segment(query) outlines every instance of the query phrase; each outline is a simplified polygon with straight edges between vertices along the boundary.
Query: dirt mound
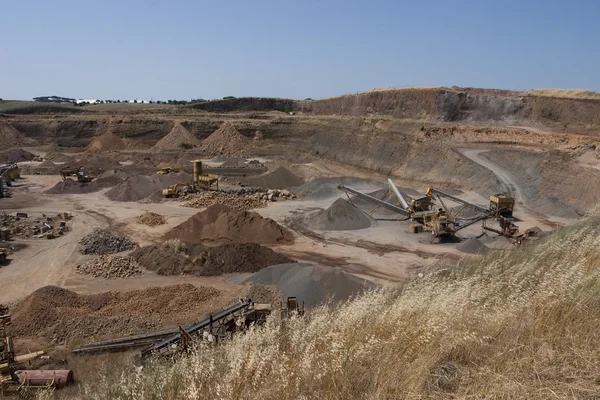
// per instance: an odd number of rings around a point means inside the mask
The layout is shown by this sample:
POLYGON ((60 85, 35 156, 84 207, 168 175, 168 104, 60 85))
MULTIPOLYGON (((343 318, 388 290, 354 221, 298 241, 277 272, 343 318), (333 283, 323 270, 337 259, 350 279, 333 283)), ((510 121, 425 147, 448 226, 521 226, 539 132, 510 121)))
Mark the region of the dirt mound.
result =
POLYGON ((20 146, 24 144, 24 136, 16 129, 9 124, 5 122, 0 122, 0 142, 3 148, 7 148, 20 146))
POLYGON ((41 163, 34 168, 51 168, 53 169, 57 167, 57 164, 55 164, 51 161, 46 159, 46 160, 41 163))
POLYGON ((244 168, 247 166, 244 161, 238 160, 229 160, 218 166, 221 168, 244 168))
POLYGON ((172 240, 162 244, 143 247, 133 252, 131 256, 143 267, 163 275, 174 275, 187 274, 201 276, 213 276, 226 273, 255 272, 271 265, 294 262, 289 257, 275 252, 268 248, 254 243, 234 244, 226 244, 214 247, 206 247, 202 245, 183 242, 176 240, 172 240))
POLYGON ((488 253, 491 250, 477 238, 471 238, 464 242, 459 244, 456 248, 460 251, 465 253, 472 254, 476 254, 483 255, 488 253))
POLYGON ((33 160, 36 156, 34 154, 29 152, 22 149, 13 149, 0 152, 0 163, 13 163, 33 160))
POLYGON ((191 147, 195 147, 200 145, 200 141, 190 132, 180 124, 178 122, 169 133, 158 142, 152 147, 157 150, 179 150, 191 147))
POLYGON ((118 150, 122 150, 126 148, 126 145, 122 138, 121 138, 110 131, 107 132, 99 136, 94 138, 90 144, 86 147, 85 151, 88 152, 114 151, 118 150))
POLYGON ((278 167, 277 169, 268 172, 264 174, 253 177, 247 179, 251 186, 260 187, 268 189, 287 189, 300 186, 304 183, 304 180, 293 173, 284 167, 278 167))
POLYGON ((207 287, 196 287, 190 284, 182 284, 120 293, 110 292, 91 295, 79 295, 71 291, 52 286, 47 286, 37 290, 12 309, 12 328, 15 335, 19 337, 45 339, 54 343, 68 343, 78 339, 89 340, 140 333, 152 330, 175 327, 179 324, 197 321, 210 312, 229 304, 234 299, 222 299, 218 290, 207 287))
POLYGON ((344 199, 338 198, 328 209, 319 211, 307 219, 307 224, 311 229, 320 230, 351 230, 364 229, 369 227, 376 221, 361 210, 344 199))
POLYGON ((275 285, 283 298, 294 296, 305 303, 306 307, 314 307, 328 301, 341 302, 366 290, 375 288, 376 285, 335 268, 299 263, 274 265, 257 272, 245 280, 245 282, 275 285))
POLYGON ((271 219, 263 217, 255 212, 233 210, 224 205, 217 204, 209 207, 205 210, 196 214, 183 223, 175 227, 165 235, 165 239, 178 239, 194 243, 256 243, 265 244, 288 243, 293 240, 292 233, 271 219))
POLYGON ((128 256, 108 255, 102 255, 76 267, 76 272, 80 274, 85 274, 97 277, 109 279, 116 278, 127 278, 137 276, 142 274, 142 270, 137 262, 133 258, 128 256))
POLYGON ((114 187, 105 193, 106 197, 114 201, 124 201, 122 202, 138 201, 146 198, 170 186, 181 182, 180 178, 174 174, 170 174, 168 175, 156 175, 148 176, 138 175, 130 176, 114 187))
POLYGON ((120 169, 111 169, 104 172, 97 176, 97 179, 109 178, 116 177, 120 179, 120 180, 124 180, 128 178, 131 174, 120 169))
POLYGON ((78 182, 69 178, 65 180, 59 182, 51 188, 45 191, 45 193, 52 194, 81 194, 90 193, 103 189, 96 183, 98 182, 82 183, 78 182))
POLYGON ((166 223, 166 219, 165 216, 156 213, 150 212, 146 212, 136 218, 136 222, 143 225, 152 226, 152 227, 162 225, 166 223))
POLYGON ((94 229, 94 231, 84 237, 79 242, 81 254, 91 254, 100 255, 116 253, 134 249, 137 245, 126 237, 113 234, 107 230, 99 229, 94 229))
POLYGON ((45 154, 44 159, 52 161, 58 163, 72 164, 76 164, 76 163, 75 159, 62 153, 52 152, 45 154))
POLYGON ((250 141, 242 135, 234 126, 231 122, 224 122, 219 129, 214 132, 202 142, 205 150, 217 154, 224 154, 233 155, 242 154, 250 141))

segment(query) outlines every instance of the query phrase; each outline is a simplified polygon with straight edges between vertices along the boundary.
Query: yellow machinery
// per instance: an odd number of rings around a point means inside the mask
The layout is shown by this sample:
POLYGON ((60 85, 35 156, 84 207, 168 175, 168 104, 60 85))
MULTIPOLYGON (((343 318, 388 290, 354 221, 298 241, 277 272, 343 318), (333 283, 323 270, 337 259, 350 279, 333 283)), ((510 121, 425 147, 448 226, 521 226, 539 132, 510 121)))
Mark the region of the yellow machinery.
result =
POLYGON ((202 168, 202 160, 193 160, 193 171, 194 187, 198 189, 207 190, 211 190, 215 185, 215 190, 218 190, 218 176, 213 174, 204 174, 202 168))
POLYGON ((156 173, 159 174, 165 175, 170 173, 171 171, 172 173, 172 168, 168 167, 164 167, 166 168, 162 168, 156 173))
POLYGON ((193 192, 194 191, 192 187, 188 184, 181 183, 179 184, 172 185, 167 188, 168 189, 163 189, 162 192, 163 196, 169 198, 174 197, 178 197, 181 195, 193 192))
POLYGON ((504 193, 500 193, 495 195, 490 196, 490 211, 498 212, 499 216, 508 218, 512 217, 515 203, 515 198, 507 195, 504 193))

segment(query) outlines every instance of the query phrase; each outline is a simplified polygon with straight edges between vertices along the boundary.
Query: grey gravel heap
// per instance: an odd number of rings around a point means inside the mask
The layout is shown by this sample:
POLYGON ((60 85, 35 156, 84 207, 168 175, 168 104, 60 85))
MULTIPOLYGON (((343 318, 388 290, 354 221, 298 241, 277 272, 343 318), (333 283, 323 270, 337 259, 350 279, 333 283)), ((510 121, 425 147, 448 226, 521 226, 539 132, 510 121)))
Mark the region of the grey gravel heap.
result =
POLYGON ((100 229, 95 229, 94 231, 81 239, 79 243, 80 245, 80 252, 83 254, 97 254, 95 255, 111 254, 134 249, 137 245, 126 237, 115 235, 106 230, 100 229))

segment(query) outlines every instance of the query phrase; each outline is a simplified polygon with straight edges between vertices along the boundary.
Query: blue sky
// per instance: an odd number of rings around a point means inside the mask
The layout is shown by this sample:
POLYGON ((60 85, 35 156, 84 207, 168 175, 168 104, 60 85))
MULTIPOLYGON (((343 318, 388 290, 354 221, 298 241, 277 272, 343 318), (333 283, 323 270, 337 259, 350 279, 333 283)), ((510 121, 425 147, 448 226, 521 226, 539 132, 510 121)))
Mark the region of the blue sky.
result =
POLYGON ((304 0, 299 2, 274 1, 112 0, 95 1, 79 0, 0 0, 0 97, 6 99, 29 99, 35 96, 54 95, 82 98, 120 99, 160 99, 221 98, 225 96, 267 96, 297 98, 319 98, 363 91, 378 87, 451 85, 522 90, 534 88, 582 88, 600 91, 600 1, 511 0, 345 1, 304 0))

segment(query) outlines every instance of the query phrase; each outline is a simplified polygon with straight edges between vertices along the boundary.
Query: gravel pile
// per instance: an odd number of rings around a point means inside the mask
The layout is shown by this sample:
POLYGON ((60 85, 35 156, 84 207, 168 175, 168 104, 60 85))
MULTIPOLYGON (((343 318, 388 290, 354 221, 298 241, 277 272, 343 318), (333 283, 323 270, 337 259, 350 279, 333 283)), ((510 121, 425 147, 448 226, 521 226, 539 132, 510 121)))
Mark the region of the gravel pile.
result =
POLYGON ((278 167, 277 169, 258 176, 250 177, 246 180, 253 186, 256 186, 268 189, 288 189, 300 186, 304 184, 304 180, 293 173, 284 167, 278 167))
POLYGON ((86 147, 85 151, 88 152, 111 151, 116 150, 123 150, 126 146, 124 140, 110 131, 107 132, 93 139, 90 144, 86 147))
POLYGON ((155 213, 151 212, 147 212, 137 217, 136 220, 139 224, 147 225, 152 227, 162 225, 166 223, 166 217, 162 215, 155 213))
POLYGON ((459 244, 456 248, 460 251, 469 254, 474 254, 483 255, 488 253, 491 250, 477 238, 471 238, 464 242, 459 244))
POLYGON ((351 230, 364 229, 369 227, 375 222, 374 219, 355 206, 350 203, 346 200, 339 198, 326 210, 322 210, 310 216, 307 220, 307 224, 311 229, 318 230, 351 230))
MULTIPOLYGON (((0 122, 0 142, 4 148, 9 148, 11 147, 23 145, 25 141, 23 135, 13 127, 5 122, 0 122)), ((14 160, 13 163, 19 160, 14 160)))
POLYGON ((137 245, 126 237, 115 235, 106 230, 100 229, 95 229, 93 232, 87 235, 80 240, 80 252, 83 254, 93 254, 98 255, 111 254, 134 249, 137 245))
POLYGON ((181 200, 186 201, 183 205, 184 207, 197 208, 205 208, 217 204, 225 205, 234 210, 242 211, 266 207, 267 201, 262 194, 240 195, 232 194, 228 194, 220 192, 200 192, 202 193, 189 194, 178 199, 181 200))
POLYGON ((90 275, 96 277, 109 279, 120 278, 127 278, 137 276, 142 274, 142 270, 138 263, 132 257, 115 255, 102 255, 76 267, 77 273, 90 275))
MULTIPOLYGON (((13 163, 33 160, 36 156, 34 154, 24 150, 20 149, 12 149, 10 150, 0 151, 0 164, 7 163, 13 163)), ((4 143, 1 139, 0 143, 4 143)))
POLYGON ((183 149, 187 147, 195 147, 200 145, 200 141, 190 132, 180 124, 178 122, 171 131, 164 137, 158 142, 157 142, 153 148, 157 150, 179 150, 183 149))
POLYGON ((250 141, 245 137, 235 128, 231 122, 224 122, 219 129, 214 132, 202 142, 205 150, 217 154, 238 155, 242 154, 250 141))

